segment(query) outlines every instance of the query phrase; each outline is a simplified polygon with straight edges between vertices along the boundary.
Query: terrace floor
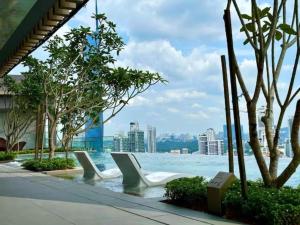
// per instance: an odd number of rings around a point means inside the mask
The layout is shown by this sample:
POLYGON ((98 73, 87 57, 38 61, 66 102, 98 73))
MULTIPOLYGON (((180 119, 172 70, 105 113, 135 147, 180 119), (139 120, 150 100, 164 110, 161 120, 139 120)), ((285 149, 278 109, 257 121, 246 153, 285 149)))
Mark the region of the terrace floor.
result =
POLYGON ((237 223, 203 213, 181 208, 163 203, 159 202, 159 199, 147 199, 120 193, 116 193, 106 189, 85 184, 81 184, 68 180, 62 179, 39 173, 32 173, 9 164, 0 164, 0 211, 1 225, 67 225, 143 225, 159 225, 163 224, 182 225, 216 225, 239 224, 237 223))

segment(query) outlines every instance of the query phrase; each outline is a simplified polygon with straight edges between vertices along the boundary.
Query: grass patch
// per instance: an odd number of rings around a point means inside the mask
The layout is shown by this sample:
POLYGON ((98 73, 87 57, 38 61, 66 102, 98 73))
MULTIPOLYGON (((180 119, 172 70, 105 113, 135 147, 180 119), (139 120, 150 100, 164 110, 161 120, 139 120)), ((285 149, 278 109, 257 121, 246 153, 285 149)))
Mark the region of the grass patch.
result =
POLYGON ((4 152, 0 152, 0 161, 4 161, 13 160, 16 158, 16 154, 12 152, 8 153, 4 152))
POLYGON ((56 158, 52 158, 54 159, 48 159, 36 160, 34 159, 26 160, 22 165, 24 168, 33 171, 48 171, 57 170, 70 169, 74 168, 76 164, 74 159, 56 158))

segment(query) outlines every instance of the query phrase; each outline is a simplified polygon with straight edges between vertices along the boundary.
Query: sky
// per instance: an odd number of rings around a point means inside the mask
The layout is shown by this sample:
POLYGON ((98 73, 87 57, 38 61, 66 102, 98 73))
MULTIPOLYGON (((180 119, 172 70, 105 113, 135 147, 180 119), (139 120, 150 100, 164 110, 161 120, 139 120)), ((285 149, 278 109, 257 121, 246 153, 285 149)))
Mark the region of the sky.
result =
MULTIPOLYGON (((105 125, 105 135, 114 135, 120 132, 125 132, 129 130, 129 122, 138 121, 141 129, 146 130, 147 125, 155 126, 158 134, 167 133, 188 133, 197 135, 203 132, 208 128, 213 128, 220 132, 225 121, 223 86, 220 59, 220 55, 227 53, 223 19, 222 18, 226 0, 221 0, 98 0, 99 12, 107 15, 108 19, 117 24, 117 30, 127 45, 118 58, 116 65, 148 70, 160 73, 169 83, 156 85, 137 97, 120 113, 105 125)), ((233 31, 236 51, 241 70, 244 75, 247 85, 254 87, 256 67, 252 52, 248 47, 242 44, 245 37, 239 31, 240 27, 237 17, 233 14, 233 31)), ((95 0, 90 0, 85 7, 56 33, 62 35, 73 27, 84 26, 95 27, 95 22, 91 17, 95 11, 95 0)), ((242 125, 247 129, 245 101, 240 100, 242 125)), ((283 97, 288 84, 289 78, 288 75, 277 84, 283 97)), ((248 12, 250 7, 249 0, 237 0, 242 12, 248 12)), ((47 55, 40 46, 32 55, 38 58, 45 58, 47 55)), ((287 74, 291 71, 292 57, 283 69, 287 74)), ((19 64, 10 74, 18 74, 25 69, 19 64)), ((293 105, 286 115, 292 115, 294 108, 293 105)), ((262 5, 268 5, 268 1, 258 1, 262 5)), ((298 79, 295 86, 299 86, 298 79)))

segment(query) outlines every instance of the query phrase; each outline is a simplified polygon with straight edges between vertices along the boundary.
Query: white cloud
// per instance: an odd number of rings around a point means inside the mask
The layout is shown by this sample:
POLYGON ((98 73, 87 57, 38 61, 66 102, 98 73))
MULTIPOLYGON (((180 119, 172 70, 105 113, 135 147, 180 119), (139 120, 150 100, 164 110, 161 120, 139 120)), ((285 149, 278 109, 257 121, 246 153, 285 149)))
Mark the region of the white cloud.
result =
POLYGON ((190 86, 194 87, 196 83, 203 91, 211 93, 220 94, 222 90, 222 79, 220 65, 220 53, 216 51, 210 51, 204 47, 195 48, 193 51, 188 54, 184 54, 181 50, 176 49, 169 41, 163 40, 155 40, 157 41, 129 42, 118 59, 117 65, 121 66, 125 66, 159 72, 164 77, 171 83, 177 84, 180 86, 190 86))
POLYGON ((195 104, 192 104, 192 108, 202 108, 203 106, 197 103, 193 103, 195 104))
POLYGON ((189 113, 185 114, 187 118, 195 120, 201 120, 210 118, 210 116, 206 113, 202 111, 198 111, 198 112, 189 113))
POLYGON ((171 108, 167 108, 167 111, 173 113, 179 113, 180 112, 177 108, 173 108, 169 107, 171 108))

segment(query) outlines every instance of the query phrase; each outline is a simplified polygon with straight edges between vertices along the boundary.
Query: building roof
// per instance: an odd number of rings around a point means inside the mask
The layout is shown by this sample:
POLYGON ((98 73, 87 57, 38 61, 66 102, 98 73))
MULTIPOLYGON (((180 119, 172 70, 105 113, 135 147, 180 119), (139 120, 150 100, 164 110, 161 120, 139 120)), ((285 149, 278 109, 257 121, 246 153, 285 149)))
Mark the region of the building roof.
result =
POLYGON ((0 36, 0 78, 6 74, 13 68, 26 56, 47 40, 51 35, 74 15, 81 7, 85 5, 88 0, 10 0, 0 0, 0 25, 1 29, 0 36))

